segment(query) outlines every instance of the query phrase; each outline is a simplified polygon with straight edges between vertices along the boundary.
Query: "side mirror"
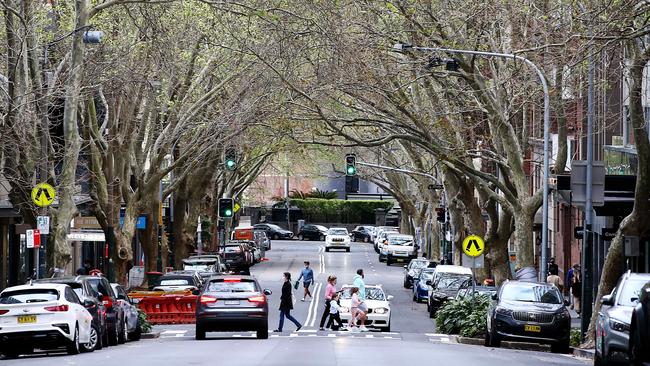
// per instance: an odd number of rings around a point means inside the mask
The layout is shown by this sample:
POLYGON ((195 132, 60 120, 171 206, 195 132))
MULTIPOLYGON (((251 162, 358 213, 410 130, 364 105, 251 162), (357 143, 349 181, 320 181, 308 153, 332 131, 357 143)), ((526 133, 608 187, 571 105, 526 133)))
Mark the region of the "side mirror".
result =
POLYGON ((403 266, 404 269, 408 269, 408 266, 406 265, 403 266))
POLYGON ((387 298, 388 302, 389 301, 393 300, 394 296, 392 295, 388 295, 387 298))
POLYGON ((118 300, 125 300, 125 301, 127 300, 125 295, 123 294, 118 294, 117 297, 118 300))
POLYGON ((612 295, 606 295, 602 297, 601 302, 602 305, 611 306, 615 305, 614 304, 614 300, 612 295))
POLYGON ((263 291, 264 295, 268 296, 272 295, 272 291, 268 289, 264 289, 263 291))
POLYGON ((93 301, 89 299, 85 299, 83 302, 83 306, 88 309, 90 309, 96 306, 96 303, 93 301))
POLYGON ((498 295, 499 294, 495 293, 491 295, 491 299, 494 300, 498 300, 498 295))
POLYGON ((564 302, 563 302, 565 306, 570 306, 570 301, 568 299, 564 299, 564 302))
POLYGON ((192 295, 193 295, 197 296, 200 295, 200 290, 196 289, 192 290, 192 295))
POLYGON ((432 281, 431 280, 427 280, 426 283, 426 285, 431 286, 432 286, 432 281))

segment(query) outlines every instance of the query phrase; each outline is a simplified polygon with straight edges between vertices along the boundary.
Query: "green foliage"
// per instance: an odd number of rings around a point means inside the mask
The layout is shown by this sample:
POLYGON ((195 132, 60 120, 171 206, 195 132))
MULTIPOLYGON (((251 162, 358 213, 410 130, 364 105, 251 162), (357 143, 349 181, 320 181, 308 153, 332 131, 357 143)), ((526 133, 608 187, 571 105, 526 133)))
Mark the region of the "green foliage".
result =
POLYGON ((436 319, 436 325, 437 331, 447 334, 458 334, 465 337, 476 337, 484 334, 486 323, 486 316, 491 300, 488 296, 476 296, 473 300, 472 297, 464 297, 460 299, 455 299, 448 302, 437 312, 436 319))
POLYGON ((574 328, 572 328, 570 332, 570 346, 575 347, 579 347, 581 343, 581 334, 580 329, 574 328))
POLYGON ((290 204, 301 209, 305 220, 308 222, 327 223, 353 223, 370 224, 375 222, 375 211, 377 208, 388 209, 392 208, 393 203, 388 201, 353 201, 334 199, 309 198, 307 199, 291 199, 290 204))
POLYGON ((150 333, 152 329, 152 326, 148 321, 146 313, 140 309, 138 309, 138 317, 141 327, 142 334, 143 333, 150 333))

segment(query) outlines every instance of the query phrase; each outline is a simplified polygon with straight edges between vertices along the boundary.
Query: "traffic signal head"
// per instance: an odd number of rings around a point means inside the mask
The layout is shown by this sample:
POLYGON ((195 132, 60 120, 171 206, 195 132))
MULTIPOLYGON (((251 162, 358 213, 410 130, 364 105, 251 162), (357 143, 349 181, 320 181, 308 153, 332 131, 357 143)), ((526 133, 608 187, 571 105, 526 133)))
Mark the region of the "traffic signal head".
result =
POLYGON ((346 155, 346 175, 351 176, 357 175, 356 174, 357 170, 356 169, 356 156, 351 154, 347 154, 349 155, 346 155))
POLYGON ((232 218, 234 215, 234 200, 230 198, 223 198, 218 200, 218 207, 219 217, 224 218, 232 218))
POLYGON ((236 170, 237 168, 236 153, 235 149, 231 148, 230 148, 226 150, 224 163, 227 170, 232 171, 236 170))

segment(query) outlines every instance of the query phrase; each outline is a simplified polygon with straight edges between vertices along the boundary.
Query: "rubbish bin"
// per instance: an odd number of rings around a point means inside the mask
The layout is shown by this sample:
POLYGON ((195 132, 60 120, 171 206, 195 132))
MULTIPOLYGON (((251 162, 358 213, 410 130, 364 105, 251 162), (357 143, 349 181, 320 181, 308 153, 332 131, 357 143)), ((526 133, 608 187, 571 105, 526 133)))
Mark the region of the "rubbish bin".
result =
POLYGON ((162 272, 152 271, 150 272, 145 272, 145 274, 149 287, 152 287, 155 282, 156 282, 158 278, 162 276, 163 274, 162 272))

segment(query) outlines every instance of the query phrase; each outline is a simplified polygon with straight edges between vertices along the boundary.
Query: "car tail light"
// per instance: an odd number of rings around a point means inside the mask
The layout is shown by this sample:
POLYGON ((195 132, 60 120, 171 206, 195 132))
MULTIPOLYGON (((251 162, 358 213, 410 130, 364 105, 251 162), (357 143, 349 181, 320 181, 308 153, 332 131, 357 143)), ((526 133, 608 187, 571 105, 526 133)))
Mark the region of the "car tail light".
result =
POLYGON ((106 297, 104 297, 102 301, 102 302, 104 305, 106 310, 110 310, 113 306, 113 302, 110 298, 106 297))
POLYGON ((217 298, 210 296, 209 296, 204 295, 199 298, 200 303, 205 304, 211 303, 215 303, 217 300, 217 298))
POLYGON ((9 310, 4 309, 0 309, 0 315, 1 315, 5 314, 9 312, 9 310))
POLYGON ((258 296, 249 297, 248 300, 248 301, 254 303, 265 303, 266 301, 266 297, 263 295, 260 295, 258 296))
POLYGON ((241 282, 241 278, 226 278, 222 281, 229 283, 237 283, 241 282))
POLYGON ((48 311, 55 312, 66 312, 69 310, 69 306, 66 304, 62 305, 60 305, 45 307, 44 309, 48 311))

